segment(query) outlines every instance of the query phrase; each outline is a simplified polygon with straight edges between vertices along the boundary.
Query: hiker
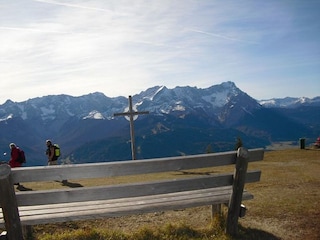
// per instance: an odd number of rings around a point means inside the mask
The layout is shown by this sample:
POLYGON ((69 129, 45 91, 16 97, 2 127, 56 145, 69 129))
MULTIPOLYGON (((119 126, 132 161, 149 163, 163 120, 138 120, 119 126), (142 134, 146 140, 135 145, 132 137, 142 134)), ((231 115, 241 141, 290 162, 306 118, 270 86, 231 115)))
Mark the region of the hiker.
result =
POLYGON ((18 147, 17 147, 15 143, 10 143, 9 146, 11 150, 11 157, 9 161, 9 164, 11 168, 20 167, 22 166, 22 164, 19 160, 20 156, 20 152, 18 147))
MULTIPOLYGON (((59 148, 58 144, 53 144, 51 140, 46 140, 47 150, 46 149, 46 154, 48 157, 48 166, 57 165, 58 165, 58 158, 60 155, 60 146, 59 148)), ((63 180, 60 182, 64 185, 68 183, 68 181, 67 180, 63 180)))
POLYGON ((58 158, 55 153, 55 149, 54 145, 53 145, 51 140, 46 140, 47 150, 46 149, 46 154, 48 158, 48 166, 53 165, 57 165, 58 163, 58 158))
MULTIPOLYGON (((18 147, 17 147, 15 143, 10 143, 9 146, 11 150, 11 157, 8 163, 11 168, 22 167, 22 163, 19 161, 20 157, 20 151, 18 147)), ((17 185, 17 189, 20 190, 24 187, 18 183, 14 183, 14 185, 17 185)))

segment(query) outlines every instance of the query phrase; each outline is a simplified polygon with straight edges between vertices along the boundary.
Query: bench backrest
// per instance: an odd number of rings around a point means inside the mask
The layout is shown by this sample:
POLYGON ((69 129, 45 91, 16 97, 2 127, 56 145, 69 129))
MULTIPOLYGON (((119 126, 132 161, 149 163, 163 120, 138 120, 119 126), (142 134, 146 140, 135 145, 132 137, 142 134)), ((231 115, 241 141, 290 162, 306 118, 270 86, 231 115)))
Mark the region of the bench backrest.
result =
MULTIPOLYGON (((143 160, 134 160, 102 163, 82 164, 75 164, 54 166, 32 167, 18 168, 12 169, 12 174, 13 182, 33 182, 70 179, 75 179, 98 178, 134 175, 153 173, 182 171, 196 169, 222 166, 235 164, 237 157, 237 151, 229 151, 229 152, 162 158, 143 160)), ((174 192, 217 187, 222 186, 231 186, 233 182, 233 171, 221 174, 212 174, 205 175, 197 174, 191 177, 174 179, 148 182, 143 182, 103 186, 74 188, 70 189, 43 190, 35 191, 17 192, 17 201, 19 206, 28 205, 59 203, 78 201, 85 201, 111 199, 123 197, 132 197, 153 194, 158 194, 174 192)), ((250 149, 249 152, 248 162, 263 160, 264 153, 263 149, 250 149)), ((246 182, 252 182, 259 181, 261 172, 257 170, 255 171, 249 171, 246 176, 246 182)))

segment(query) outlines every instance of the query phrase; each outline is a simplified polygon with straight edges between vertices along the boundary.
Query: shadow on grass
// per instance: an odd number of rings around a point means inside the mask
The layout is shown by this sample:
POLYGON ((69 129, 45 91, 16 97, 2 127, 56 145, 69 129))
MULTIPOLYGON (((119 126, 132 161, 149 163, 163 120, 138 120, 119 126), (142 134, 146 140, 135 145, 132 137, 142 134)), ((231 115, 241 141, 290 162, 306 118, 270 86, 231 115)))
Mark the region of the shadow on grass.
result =
POLYGON ((250 240, 281 240, 281 238, 274 235, 270 233, 266 232, 262 230, 249 228, 245 228, 241 226, 239 226, 239 236, 235 237, 234 240, 243 240, 241 239, 250 240))
POLYGON ((178 172, 174 175, 210 175, 216 172, 213 171, 207 172, 194 172, 190 171, 192 172, 186 171, 176 171, 178 172))
POLYGON ((82 187, 84 186, 78 183, 74 183, 67 181, 69 180, 64 180, 60 183, 64 186, 68 186, 66 187, 75 188, 82 187))
POLYGON ((18 185, 16 189, 20 191, 32 191, 32 189, 30 188, 28 188, 20 184, 21 185, 18 185))

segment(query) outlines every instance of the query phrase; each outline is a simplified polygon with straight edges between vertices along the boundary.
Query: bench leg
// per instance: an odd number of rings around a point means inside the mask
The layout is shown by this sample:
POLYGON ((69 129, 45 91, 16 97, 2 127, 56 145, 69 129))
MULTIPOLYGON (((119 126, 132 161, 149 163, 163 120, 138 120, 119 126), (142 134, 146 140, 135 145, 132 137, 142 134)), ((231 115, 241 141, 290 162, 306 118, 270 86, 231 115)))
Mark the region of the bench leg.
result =
POLYGON ((7 238, 10 240, 18 240, 23 239, 19 214, 17 201, 15 193, 14 185, 11 173, 11 169, 9 165, 5 164, 0 164, 0 204, 2 209, 2 213, 5 221, 5 228, 7 232, 7 238))
POLYGON ((25 239, 32 239, 33 233, 32 235, 32 230, 33 230, 32 226, 28 225, 24 225, 22 226, 22 230, 24 238, 25 239))
POLYGON ((214 204, 216 205, 211 205, 212 219, 217 215, 220 215, 218 216, 222 215, 222 208, 221 204, 214 204))

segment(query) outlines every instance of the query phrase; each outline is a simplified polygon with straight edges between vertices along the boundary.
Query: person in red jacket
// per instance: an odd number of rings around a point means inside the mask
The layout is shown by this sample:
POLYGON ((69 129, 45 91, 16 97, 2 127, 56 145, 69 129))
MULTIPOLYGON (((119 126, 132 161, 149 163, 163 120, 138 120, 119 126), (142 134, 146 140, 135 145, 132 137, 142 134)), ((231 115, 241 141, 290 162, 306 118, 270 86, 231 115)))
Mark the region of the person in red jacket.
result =
POLYGON ((11 157, 9 161, 9 164, 11 168, 20 167, 22 166, 22 163, 19 162, 19 158, 20 152, 18 148, 15 143, 10 143, 9 148, 10 146, 11 152, 11 157))
MULTIPOLYGON (((11 157, 8 163, 9 164, 11 168, 20 167, 22 166, 22 163, 19 162, 19 158, 20 152, 18 148, 15 143, 10 143, 9 146, 11 150, 11 157)), ((23 190, 24 187, 18 183, 14 183, 14 185, 17 185, 17 189, 19 190, 23 190)))

